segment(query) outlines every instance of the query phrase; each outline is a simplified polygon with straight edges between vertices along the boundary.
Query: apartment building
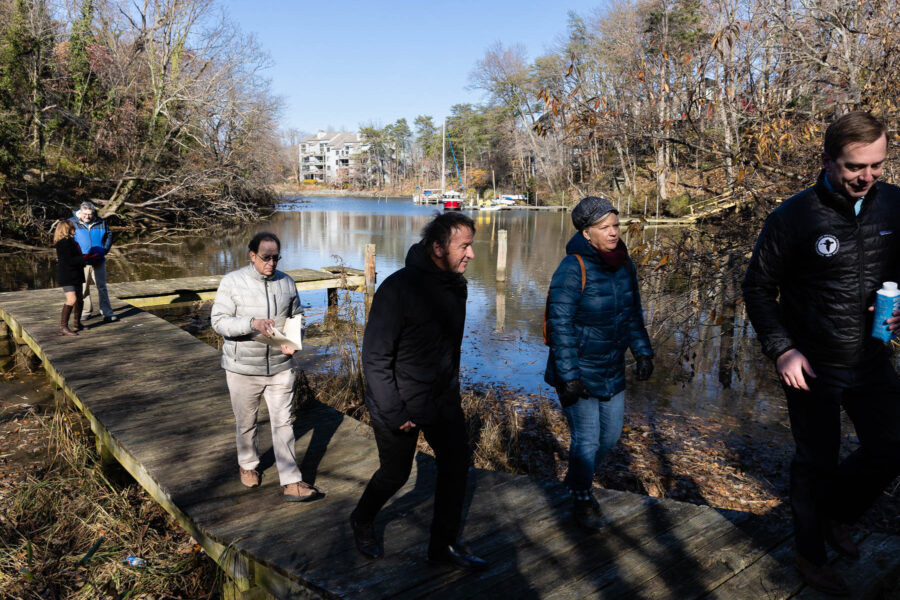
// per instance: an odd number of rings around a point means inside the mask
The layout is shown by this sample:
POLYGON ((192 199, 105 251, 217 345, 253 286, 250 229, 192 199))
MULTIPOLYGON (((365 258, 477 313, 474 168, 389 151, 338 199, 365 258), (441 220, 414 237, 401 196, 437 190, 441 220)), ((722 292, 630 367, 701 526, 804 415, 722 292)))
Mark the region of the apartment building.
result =
POLYGON ((368 148, 357 133, 345 132, 329 132, 319 131, 302 139, 299 144, 299 155, 300 175, 302 180, 313 180, 325 183, 343 184, 349 181, 355 162, 354 158, 358 153, 365 152, 368 148))

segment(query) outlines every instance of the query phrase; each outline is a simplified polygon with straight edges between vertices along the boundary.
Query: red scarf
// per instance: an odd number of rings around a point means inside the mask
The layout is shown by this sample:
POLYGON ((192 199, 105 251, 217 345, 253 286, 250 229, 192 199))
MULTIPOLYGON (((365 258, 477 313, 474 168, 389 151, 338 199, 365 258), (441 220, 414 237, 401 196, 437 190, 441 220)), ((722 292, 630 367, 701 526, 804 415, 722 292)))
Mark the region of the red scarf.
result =
POLYGON ((604 262, 615 270, 622 266, 628 260, 628 252, 626 246, 620 238, 615 249, 611 251, 607 251, 597 250, 597 253, 604 262))

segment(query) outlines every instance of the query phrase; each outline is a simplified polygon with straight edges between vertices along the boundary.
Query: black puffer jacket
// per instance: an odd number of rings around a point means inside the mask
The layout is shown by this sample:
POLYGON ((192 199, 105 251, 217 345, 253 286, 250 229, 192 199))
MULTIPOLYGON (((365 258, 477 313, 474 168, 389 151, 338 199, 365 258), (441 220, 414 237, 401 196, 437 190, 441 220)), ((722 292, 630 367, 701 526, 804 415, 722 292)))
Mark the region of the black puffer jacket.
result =
POLYGON ((406 258, 406 266, 390 276, 382 283, 374 296, 364 336, 362 355, 366 385, 365 401, 372 417, 395 430, 409 420, 419 425, 434 424, 460 411, 459 377, 460 351, 466 312, 467 284, 463 275, 440 270, 433 262, 422 244, 411 246, 406 258))
POLYGON ((774 359, 795 347, 815 365, 838 367, 857 367, 884 352, 884 344, 871 337, 872 313, 868 311, 883 281, 898 281, 900 269, 900 188, 879 181, 869 193, 858 216, 854 214, 852 203, 841 195, 828 191, 820 174, 817 184, 788 199, 767 218, 753 252, 742 287, 749 317, 768 357, 774 359))

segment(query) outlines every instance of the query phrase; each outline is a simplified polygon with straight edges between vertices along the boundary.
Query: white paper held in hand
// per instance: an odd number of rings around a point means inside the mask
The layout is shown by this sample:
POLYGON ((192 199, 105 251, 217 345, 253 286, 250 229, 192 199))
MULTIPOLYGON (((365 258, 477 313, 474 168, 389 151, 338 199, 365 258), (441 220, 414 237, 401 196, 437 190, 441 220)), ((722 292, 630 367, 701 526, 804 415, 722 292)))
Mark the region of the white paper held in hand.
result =
POLYGON ((279 348, 283 344, 295 350, 302 350, 302 319, 303 315, 297 315, 287 318, 282 329, 274 328, 272 334, 268 337, 257 335, 253 338, 275 348, 279 348))

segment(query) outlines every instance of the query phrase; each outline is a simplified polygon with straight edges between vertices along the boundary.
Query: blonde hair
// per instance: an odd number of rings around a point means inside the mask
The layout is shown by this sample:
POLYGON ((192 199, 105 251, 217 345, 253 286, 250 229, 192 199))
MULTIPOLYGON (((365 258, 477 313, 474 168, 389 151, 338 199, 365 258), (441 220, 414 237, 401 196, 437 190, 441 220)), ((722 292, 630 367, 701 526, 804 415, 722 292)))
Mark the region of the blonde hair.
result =
POLYGON ((75 231, 75 227, 69 220, 61 220, 55 229, 53 241, 54 244, 63 239, 74 236, 75 231))

